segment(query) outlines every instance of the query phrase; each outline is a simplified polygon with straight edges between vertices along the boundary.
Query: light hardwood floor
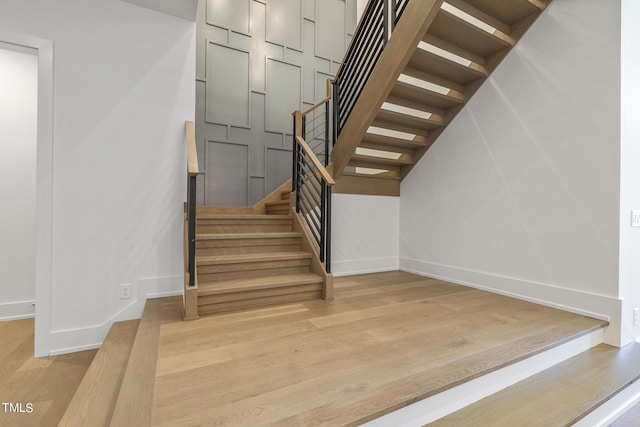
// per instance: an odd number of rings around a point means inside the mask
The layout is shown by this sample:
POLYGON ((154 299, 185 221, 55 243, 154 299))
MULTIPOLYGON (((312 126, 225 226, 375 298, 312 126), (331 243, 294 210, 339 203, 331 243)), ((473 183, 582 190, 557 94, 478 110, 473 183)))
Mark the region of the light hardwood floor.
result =
POLYGON ((33 403, 33 413, 10 413, 4 411, 4 407, 0 407, 0 426, 37 426, 41 427, 57 426, 91 362, 97 350, 91 350, 65 355, 35 359, 33 355, 34 323, 33 319, 0 322, 0 401, 8 403, 21 403, 24 409, 27 403, 33 403))
POLYGON ((152 417, 153 426, 210 425, 255 426, 260 425, 357 425, 522 358, 602 326, 603 322, 518 300, 403 272, 342 277, 335 281, 335 301, 320 300, 207 316, 195 321, 180 321, 180 300, 165 305, 165 314, 172 318, 165 319, 160 328, 160 339, 152 417))

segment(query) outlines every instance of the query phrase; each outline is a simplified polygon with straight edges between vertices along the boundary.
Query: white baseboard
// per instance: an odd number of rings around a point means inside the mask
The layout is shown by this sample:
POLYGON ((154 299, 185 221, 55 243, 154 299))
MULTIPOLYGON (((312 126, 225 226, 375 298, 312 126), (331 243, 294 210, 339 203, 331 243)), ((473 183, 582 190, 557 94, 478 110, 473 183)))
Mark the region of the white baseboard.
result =
POLYGON ((409 272, 496 293, 515 298, 602 320, 608 321, 611 325, 605 332, 604 341, 608 344, 616 346, 622 346, 620 333, 622 300, 618 298, 571 289, 478 271, 440 264, 405 258, 400 258, 400 269, 409 272))
POLYGON ((399 266, 397 257, 390 257, 388 258, 355 259, 351 260, 337 261, 332 261, 331 267, 334 277, 346 276, 360 274, 373 273, 398 270, 399 266))
POLYGON ((104 340, 113 323, 141 318, 144 308, 147 299, 183 295, 183 276, 164 276, 166 277, 138 278, 132 300, 125 300, 125 305, 103 322, 97 325, 93 325, 77 328, 61 330, 55 330, 51 332, 49 342, 51 343, 49 351, 50 356, 99 348, 104 340))
POLYGON ((27 318, 31 318, 35 316, 35 301, 32 300, 28 301, 22 301, 6 303, 0 303, 0 321, 7 321, 23 319, 27 318))
POLYGON ((585 351, 601 343, 603 339, 603 330, 599 329, 592 332, 533 356, 482 376, 445 391, 363 424, 363 427, 416 427, 425 425, 450 414, 529 377, 585 351))

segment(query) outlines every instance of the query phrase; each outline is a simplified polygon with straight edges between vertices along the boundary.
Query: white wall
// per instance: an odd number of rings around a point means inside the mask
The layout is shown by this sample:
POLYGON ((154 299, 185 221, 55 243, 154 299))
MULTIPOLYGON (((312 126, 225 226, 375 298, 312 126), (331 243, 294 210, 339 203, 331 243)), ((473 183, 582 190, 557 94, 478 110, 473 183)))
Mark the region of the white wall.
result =
POLYGON ((622 317, 623 327, 623 342, 640 338, 640 327, 633 325, 633 308, 640 308, 640 228, 630 228, 631 209, 640 209, 640 85, 638 78, 640 74, 640 53, 638 46, 640 39, 640 28, 638 24, 640 17, 640 3, 636 0, 622 0, 621 23, 622 44, 621 49, 621 85, 622 89, 621 100, 621 193, 620 210, 620 295, 623 299, 622 317))
POLYGON ((34 310, 32 304, 35 300, 35 219, 36 175, 37 113, 37 57, 35 51, 0 44, 0 206, 0 261, 0 320, 12 319, 33 316, 34 310))
MULTIPOLYGON (((195 100, 195 23, 118 1, 100 0, 89 2, 78 0, 10 0, 0 3, 0 27, 6 30, 53 41, 54 59, 53 147, 52 160, 52 253, 49 288, 42 292, 51 292, 50 316, 37 316, 36 325, 49 322, 43 335, 36 334, 36 354, 43 355, 94 347, 102 341, 112 321, 139 317, 146 296, 181 293, 182 286, 182 203, 185 197, 184 120, 193 120, 195 100), (120 283, 132 283, 137 289, 132 300, 119 300, 117 291, 120 283)), ((36 298, 38 306, 41 287, 38 283, 36 298)))
POLYGON ((356 7, 357 14, 358 20, 360 19, 367 5, 368 1, 369 0, 357 0, 356 7))
POLYGON ((332 201, 332 271, 336 276, 394 270, 398 270, 399 242, 399 211, 400 201, 398 197, 371 196, 340 194, 333 194, 332 201))
POLYGON ((613 325, 606 339, 612 343, 619 341, 620 303, 618 292, 618 260, 620 149, 620 3, 595 0, 555 0, 402 184, 400 211, 400 266, 405 269, 602 317, 609 317, 613 325))

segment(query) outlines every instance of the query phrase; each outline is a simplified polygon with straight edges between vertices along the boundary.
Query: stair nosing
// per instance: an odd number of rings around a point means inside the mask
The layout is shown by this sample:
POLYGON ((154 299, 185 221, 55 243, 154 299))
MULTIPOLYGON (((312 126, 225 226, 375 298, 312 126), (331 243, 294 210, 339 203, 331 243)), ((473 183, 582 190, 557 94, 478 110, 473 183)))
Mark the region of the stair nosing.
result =
POLYGON ((196 256, 196 262, 198 266, 203 266, 246 263, 274 261, 296 259, 310 259, 312 255, 311 252, 297 251, 295 252, 269 252, 250 254, 219 255, 211 256, 196 256))
POLYGON ((275 276, 266 276, 258 278, 242 279, 234 279, 217 282, 199 282, 198 296, 218 295, 239 292, 246 292, 254 290, 258 290, 287 287, 291 286, 315 284, 324 282, 322 277, 313 273, 301 273, 275 276), (262 279, 272 282, 264 284, 254 284, 242 285, 242 282, 247 282, 262 279), (208 286, 213 286, 218 289, 207 289, 208 286), (303 283, 293 283, 294 280, 303 283), (295 275, 299 277, 294 279, 295 275))
POLYGON ((196 241, 217 240, 233 240, 252 239, 258 240, 263 239, 294 238, 298 238, 302 237, 302 233, 298 232, 261 232, 257 233, 196 233, 196 241))
POLYGON ((268 220, 272 221, 279 220, 291 220, 291 217, 288 215, 269 215, 265 214, 237 215, 233 214, 229 215, 225 214, 197 214, 197 220, 208 220, 212 219, 229 220, 268 220))

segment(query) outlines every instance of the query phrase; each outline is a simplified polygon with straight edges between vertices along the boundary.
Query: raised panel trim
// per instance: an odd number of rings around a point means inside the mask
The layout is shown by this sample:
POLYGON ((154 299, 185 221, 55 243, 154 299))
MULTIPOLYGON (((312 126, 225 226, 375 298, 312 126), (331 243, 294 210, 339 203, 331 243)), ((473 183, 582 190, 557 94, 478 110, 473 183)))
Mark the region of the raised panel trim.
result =
POLYGON ((304 40, 304 6, 301 0, 295 0, 295 3, 299 5, 300 10, 299 17, 300 28, 299 35, 299 46, 294 46, 283 43, 270 39, 269 34, 269 2, 266 2, 265 19, 265 41, 272 44, 295 50, 299 52, 303 52, 304 40))
MULTIPOLYGON (((264 195, 270 194, 267 192, 268 174, 268 154, 269 150, 277 151, 281 151, 289 153, 289 157, 291 158, 291 164, 293 161, 293 150, 289 148, 284 147, 272 146, 264 146, 263 171, 264 169, 263 179, 264 195)), ((289 167, 289 171, 292 172, 292 164, 289 167)))
POLYGON ((228 0, 230 4, 234 5, 233 7, 237 8, 237 5, 242 3, 244 1, 247 3, 247 28, 236 28, 226 27, 215 21, 210 17, 210 0, 205 0, 205 23, 208 25, 213 26, 244 35, 251 37, 252 33, 252 14, 253 0, 228 0))
MULTIPOLYGON (((249 206, 250 198, 251 197, 250 193, 251 167, 250 168, 252 156, 251 153, 251 148, 250 144, 246 143, 239 142, 233 141, 225 141, 214 139, 205 138, 205 163, 209 162, 208 161, 208 149, 210 143, 224 144, 231 145, 242 146, 246 147, 247 151, 247 177, 246 182, 247 198, 246 205, 249 206)), ((208 194, 209 194, 207 186, 208 180, 205 175, 204 184, 204 193, 205 205, 211 205, 211 201, 208 200, 208 194)), ((206 168, 206 173, 208 173, 211 169, 207 163, 206 168)))
POLYGON ((285 129, 278 129, 270 127, 269 121, 270 105, 269 101, 271 93, 269 86, 269 66, 268 68, 269 61, 273 61, 282 64, 299 69, 298 70, 299 82, 299 94, 297 106, 290 113, 292 114, 295 109, 301 109, 303 101, 303 73, 302 66, 277 59, 278 58, 266 57, 266 61, 265 68, 266 72, 265 77, 265 87, 266 91, 265 96, 265 108, 264 127, 266 132, 270 132, 284 134, 292 134, 292 129, 293 117, 290 115, 290 126, 285 129))
MULTIPOLYGON (((333 62, 337 60, 341 62, 344 58, 344 52, 341 58, 331 58, 323 56, 319 54, 318 43, 320 39, 319 34, 320 19, 318 11, 318 2, 316 2, 315 18, 314 32, 315 30, 314 51, 314 56, 318 58, 324 59, 333 62)), ((335 0, 343 3, 343 7, 344 11, 343 15, 344 17, 344 28, 342 28, 343 40, 344 40, 343 49, 345 52, 348 47, 347 42, 348 31, 347 33, 348 26, 347 7, 346 0, 335 0)))
POLYGON ((252 116, 251 111, 251 76, 249 71, 249 67, 251 63, 251 52, 246 50, 218 43, 207 39, 205 47, 205 89, 204 94, 205 98, 204 113, 205 111, 204 118, 205 123, 220 125, 233 126, 247 129, 251 129, 252 116), (235 123, 211 120, 208 120, 208 102, 207 95, 208 93, 207 88, 211 81, 213 80, 209 74, 209 63, 208 48, 210 44, 213 45, 247 54, 247 102, 246 106, 247 114, 247 123, 235 123))

